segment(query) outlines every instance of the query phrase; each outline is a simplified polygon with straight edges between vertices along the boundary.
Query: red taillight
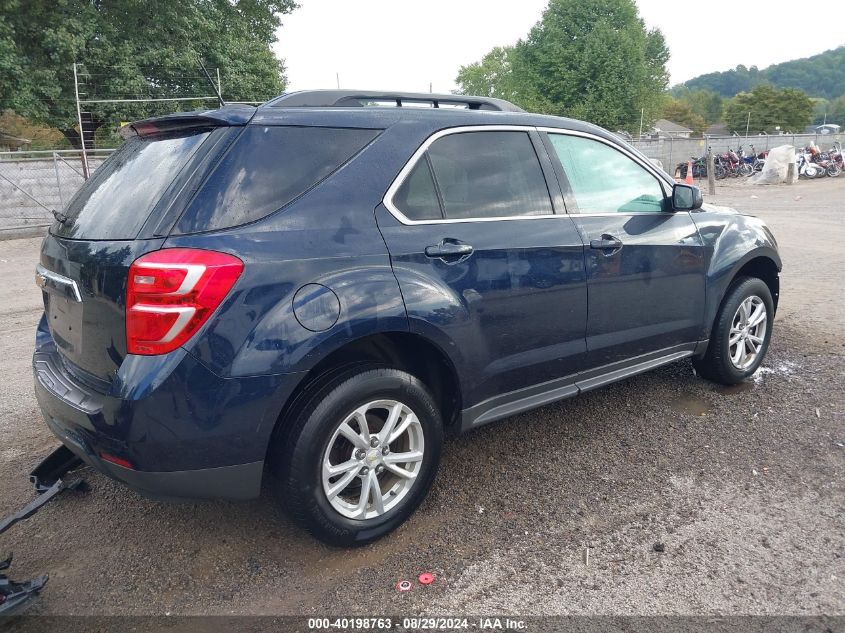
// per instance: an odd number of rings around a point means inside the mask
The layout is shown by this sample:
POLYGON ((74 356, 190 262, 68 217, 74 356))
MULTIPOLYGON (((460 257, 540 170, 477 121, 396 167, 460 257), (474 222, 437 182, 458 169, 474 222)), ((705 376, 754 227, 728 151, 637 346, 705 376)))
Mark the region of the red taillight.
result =
POLYGON ((137 259, 130 267, 127 289, 126 314, 127 351, 132 354, 145 355, 164 354, 177 348, 187 341, 211 315, 228 293, 243 270, 243 262, 234 256, 213 251, 183 248, 174 248, 152 252, 137 259))

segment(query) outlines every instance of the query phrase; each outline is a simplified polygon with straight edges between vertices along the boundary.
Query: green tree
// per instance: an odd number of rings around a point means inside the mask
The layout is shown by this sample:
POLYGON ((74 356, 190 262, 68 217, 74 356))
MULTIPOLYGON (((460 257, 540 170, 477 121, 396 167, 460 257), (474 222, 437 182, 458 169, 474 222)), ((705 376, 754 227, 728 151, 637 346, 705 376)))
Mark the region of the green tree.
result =
POLYGON ((663 93, 667 84, 666 63, 670 54, 659 30, 647 30, 632 0, 551 0, 539 22, 511 49, 505 49, 504 63, 493 63, 501 57, 491 52, 481 62, 461 68, 457 80, 462 92, 468 93, 478 86, 499 96, 509 95, 518 105, 530 110, 588 120, 606 128, 633 130, 639 126, 641 110, 645 109, 645 123, 653 121, 660 112, 663 93))
POLYGON ((778 128, 783 131, 800 132, 812 121, 814 107, 812 100, 802 91, 790 88, 779 90, 770 85, 760 84, 750 91, 738 94, 725 105, 724 120, 730 130, 740 133, 745 133, 747 123, 749 123, 749 132, 756 134, 761 132, 772 133, 778 128))
MULTIPOLYGON (((0 19, 0 108, 10 108, 29 119, 57 128, 78 148, 80 141, 74 95, 72 64, 80 63, 83 98, 172 97, 208 95, 211 91, 198 66, 201 58, 208 68, 221 68, 224 97, 228 100, 262 100, 281 93, 285 87, 284 66, 270 50, 281 15, 296 8, 294 0, 57 0, 3 0, 0 19)), ((90 146, 98 129, 103 125, 172 111, 185 107, 202 107, 214 105, 207 102, 88 104, 83 121, 85 144, 90 146)))
POLYGON ((831 107, 831 102, 825 98, 819 97, 811 97, 811 101, 813 102, 813 115, 812 125, 820 125, 826 122, 826 119, 831 107))
POLYGON ((666 102, 663 108, 662 118, 685 126, 691 129, 695 135, 701 135, 707 127, 707 122, 702 116, 695 112, 691 104, 686 101, 667 97, 666 102))
POLYGON ((726 97, 730 97, 740 92, 747 92, 762 83, 769 83, 777 87, 788 87, 800 89, 811 95, 832 99, 838 95, 845 83, 845 45, 813 56, 773 65, 759 71, 754 65, 750 68, 740 65, 732 70, 705 74, 686 81, 683 85, 693 90, 702 89, 712 90, 726 97))
POLYGON ((671 91, 672 96, 682 101, 689 103, 695 113, 704 118, 707 124, 712 124, 721 121, 724 98, 720 95, 712 90, 702 89, 692 90, 682 85, 674 87, 671 91))
POLYGON ((837 124, 845 128, 845 94, 844 94, 830 102, 827 118, 827 122, 837 124))
POLYGON ((496 47, 484 56, 481 61, 460 68, 456 81, 461 87, 462 94, 492 97, 510 100, 517 98, 514 75, 512 68, 514 47, 496 47))

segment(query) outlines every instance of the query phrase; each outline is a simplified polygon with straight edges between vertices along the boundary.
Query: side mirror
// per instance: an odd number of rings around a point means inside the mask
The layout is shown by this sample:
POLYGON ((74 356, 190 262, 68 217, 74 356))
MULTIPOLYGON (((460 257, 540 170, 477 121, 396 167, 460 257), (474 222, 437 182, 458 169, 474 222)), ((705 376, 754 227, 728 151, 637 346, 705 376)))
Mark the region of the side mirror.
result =
POLYGON ((672 201, 673 210, 678 211, 688 211, 697 209, 701 207, 703 203, 703 197, 699 188, 695 186, 678 183, 673 186, 672 201))

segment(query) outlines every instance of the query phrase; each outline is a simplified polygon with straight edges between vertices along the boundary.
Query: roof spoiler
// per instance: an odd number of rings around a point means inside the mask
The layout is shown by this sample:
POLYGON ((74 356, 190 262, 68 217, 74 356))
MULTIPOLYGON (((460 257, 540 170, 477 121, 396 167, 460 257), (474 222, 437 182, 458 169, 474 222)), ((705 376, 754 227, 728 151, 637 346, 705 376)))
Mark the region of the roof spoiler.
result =
POLYGON ((286 93, 268 102, 265 106, 282 108, 301 107, 367 107, 371 101, 376 105, 385 105, 384 102, 394 102, 396 107, 426 104, 434 108, 463 108, 474 110, 525 112, 521 108, 508 101, 494 98, 463 95, 402 92, 390 92, 355 90, 313 90, 286 93))
POLYGON ((135 136, 146 136, 180 130, 202 129, 212 127, 241 126, 246 124, 254 115, 257 109, 253 106, 240 104, 232 104, 221 108, 210 110, 175 113, 159 117, 155 117, 134 122, 120 128, 120 135, 125 139, 135 136))

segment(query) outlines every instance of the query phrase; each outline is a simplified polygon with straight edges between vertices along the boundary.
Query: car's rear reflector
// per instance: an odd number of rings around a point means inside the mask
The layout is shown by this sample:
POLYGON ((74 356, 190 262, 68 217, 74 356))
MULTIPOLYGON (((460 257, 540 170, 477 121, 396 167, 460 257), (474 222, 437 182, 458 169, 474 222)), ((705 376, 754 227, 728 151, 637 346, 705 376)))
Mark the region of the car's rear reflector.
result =
POLYGON ((184 344, 204 324, 230 291, 243 269, 243 262, 234 256, 214 251, 184 248, 173 248, 152 252, 137 259, 130 267, 127 287, 126 318, 127 351, 132 354, 155 355, 167 353, 184 344))
POLYGON ((101 452, 99 455, 102 460, 119 466, 125 468, 131 469, 135 470, 133 464, 129 461, 125 459, 112 455, 108 453, 101 452))

